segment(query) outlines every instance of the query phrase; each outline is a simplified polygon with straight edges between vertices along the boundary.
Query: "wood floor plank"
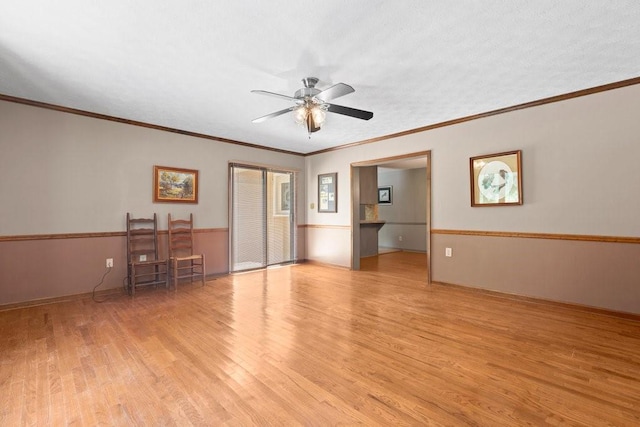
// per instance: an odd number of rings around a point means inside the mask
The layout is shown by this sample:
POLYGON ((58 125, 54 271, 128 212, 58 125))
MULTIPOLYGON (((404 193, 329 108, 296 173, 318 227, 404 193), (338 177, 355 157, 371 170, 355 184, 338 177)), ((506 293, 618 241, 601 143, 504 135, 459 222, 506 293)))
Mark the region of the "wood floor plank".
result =
POLYGON ((115 295, 102 304, 85 299, 0 311, 0 405, 0 425, 339 425, 614 425, 627 426, 640 425, 640 321, 596 311, 456 287, 426 283, 426 255, 396 252, 363 259, 361 272, 306 264, 224 277, 208 282, 206 287, 185 284, 179 291, 145 288, 134 297, 115 295))

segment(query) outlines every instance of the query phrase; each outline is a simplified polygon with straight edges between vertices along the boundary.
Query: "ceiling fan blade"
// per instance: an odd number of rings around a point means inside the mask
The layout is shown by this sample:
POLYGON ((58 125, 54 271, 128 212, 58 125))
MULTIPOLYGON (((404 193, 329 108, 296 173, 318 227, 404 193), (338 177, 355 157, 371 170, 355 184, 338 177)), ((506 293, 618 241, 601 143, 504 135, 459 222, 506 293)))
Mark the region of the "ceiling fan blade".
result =
POLYGON ((329 101, 337 98, 355 92, 354 88, 346 84, 342 83, 338 83, 318 93, 315 97, 323 101, 329 101))
POLYGON ((280 94, 266 91, 262 90, 251 90, 251 93, 261 94, 264 95, 276 97, 290 101, 292 101, 296 103, 296 104, 300 104, 304 102, 303 101, 299 99, 285 95, 280 94))
POLYGON ((252 120, 252 123, 260 123, 268 119, 282 115, 294 110, 298 106, 294 106, 278 111, 272 113, 252 120))
POLYGON ((373 114, 372 112, 346 107, 334 104, 325 104, 328 105, 328 111, 330 112, 348 116, 364 120, 368 120, 372 118, 373 114))

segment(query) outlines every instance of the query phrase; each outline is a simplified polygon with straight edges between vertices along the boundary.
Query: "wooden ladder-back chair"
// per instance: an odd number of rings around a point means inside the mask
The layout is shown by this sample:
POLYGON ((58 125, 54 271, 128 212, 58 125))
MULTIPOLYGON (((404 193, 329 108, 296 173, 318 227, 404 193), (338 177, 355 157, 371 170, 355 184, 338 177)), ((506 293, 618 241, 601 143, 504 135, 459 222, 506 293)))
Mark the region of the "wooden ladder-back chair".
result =
POLYGON ((127 250, 128 272, 128 293, 133 296, 137 286, 164 284, 168 289, 169 283, 169 264, 168 259, 160 257, 158 247, 158 241, 157 218, 155 212, 152 218, 132 218, 129 212, 126 216, 127 222, 127 250))
POLYGON ((203 287, 205 284, 205 254, 194 254, 193 221, 193 214, 190 215, 188 220, 178 219, 172 219, 171 214, 168 214, 168 225, 169 259, 170 269, 175 289, 177 289, 179 279, 184 279, 189 278, 192 283, 196 279, 201 280, 203 287))

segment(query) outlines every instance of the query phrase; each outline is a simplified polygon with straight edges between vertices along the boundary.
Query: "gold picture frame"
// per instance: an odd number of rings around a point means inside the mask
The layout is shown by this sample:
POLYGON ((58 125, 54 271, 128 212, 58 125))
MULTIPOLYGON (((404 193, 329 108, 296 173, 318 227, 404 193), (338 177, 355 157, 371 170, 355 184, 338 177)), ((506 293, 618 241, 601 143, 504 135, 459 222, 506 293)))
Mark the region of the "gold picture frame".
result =
POLYGON ((198 203, 198 189, 199 185, 198 176, 198 170, 161 166, 154 166, 154 176, 153 199, 154 202, 198 203))
POLYGON ((521 150, 478 156, 470 158, 471 202, 471 207, 523 205, 522 177, 521 150))

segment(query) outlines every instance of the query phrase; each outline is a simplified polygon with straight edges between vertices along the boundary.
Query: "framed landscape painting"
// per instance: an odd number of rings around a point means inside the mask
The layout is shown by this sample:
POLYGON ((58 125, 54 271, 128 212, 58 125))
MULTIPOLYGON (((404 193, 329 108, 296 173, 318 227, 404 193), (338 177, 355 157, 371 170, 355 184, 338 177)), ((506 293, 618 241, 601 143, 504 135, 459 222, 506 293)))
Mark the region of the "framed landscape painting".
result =
POLYGON ((198 203, 198 170, 176 168, 172 167, 158 166, 154 166, 154 190, 153 202, 198 203))

